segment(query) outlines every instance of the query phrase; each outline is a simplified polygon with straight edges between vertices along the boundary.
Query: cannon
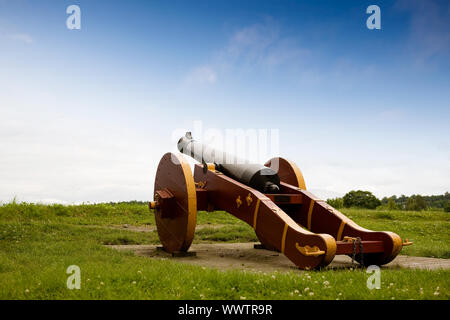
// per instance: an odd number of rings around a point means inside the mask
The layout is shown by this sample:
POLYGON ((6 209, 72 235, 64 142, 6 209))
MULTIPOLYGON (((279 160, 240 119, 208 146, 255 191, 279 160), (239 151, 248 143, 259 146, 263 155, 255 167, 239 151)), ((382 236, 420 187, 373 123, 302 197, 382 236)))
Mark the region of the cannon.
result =
POLYGON ((222 172, 228 176, 246 185, 264 193, 277 193, 280 189, 280 178, 274 170, 263 165, 251 163, 245 163, 246 161, 220 151, 213 149, 192 139, 192 134, 189 132, 180 139, 177 145, 179 151, 190 156, 204 165, 204 168, 207 168, 207 163, 211 163, 214 164, 216 170, 222 172))
POLYGON ((157 169, 154 187, 154 200, 149 203, 150 210, 154 211, 158 234, 164 250, 170 253, 187 252, 193 240, 195 230, 197 211, 225 211, 250 225, 254 230, 263 248, 281 252, 300 269, 311 269, 324 267, 331 263, 336 255, 348 255, 362 265, 383 265, 393 260, 400 252, 403 246, 413 244, 407 240, 403 241, 397 234, 387 231, 373 231, 363 228, 324 201, 307 191, 303 176, 296 163, 280 157, 272 158, 263 165, 247 163, 236 157, 211 148, 194 140, 189 132, 179 140, 177 146, 181 154, 167 153, 161 159, 157 169), (190 156, 199 162, 194 167, 194 175, 183 154, 190 156))

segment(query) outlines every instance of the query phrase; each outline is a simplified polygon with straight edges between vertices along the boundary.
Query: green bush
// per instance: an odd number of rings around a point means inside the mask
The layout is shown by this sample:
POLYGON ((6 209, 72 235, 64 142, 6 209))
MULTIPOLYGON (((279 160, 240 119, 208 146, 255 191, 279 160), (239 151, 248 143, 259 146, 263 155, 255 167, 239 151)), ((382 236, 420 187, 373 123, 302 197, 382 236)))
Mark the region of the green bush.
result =
POLYGON ((389 199, 387 203, 387 209, 390 210, 395 210, 399 209, 393 198, 392 197, 390 198, 389 199))
POLYGON ((60 204, 53 204, 51 207, 57 216, 70 216, 69 211, 67 206, 64 206, 60 204))
POLYGON ((339 209, 343 207, 344 206, 342 198, 335 198, 331 199, 327 199, 327 201, 326 202, 331 206, 337 209, 339 209))
POLYGON ((445 204, 444 209, 445 212, 450 212, 450 201, 449 201, 445 204))
POLYGON ((411 195, 413 196, 409 197, 406 203, 406 210, 413 211, 421 211, 427 209, 427 205, 423 197, 419 195, 411 195))
POLYGON ((343 198, 343 205, 348 208, 349 207, 357 207, 361 208, 374 209, 378 206, 381 205, 381 201, 372 194, 371 192, 367 191, 358 190, 356 191, 351 191, 346 194, 343 198))

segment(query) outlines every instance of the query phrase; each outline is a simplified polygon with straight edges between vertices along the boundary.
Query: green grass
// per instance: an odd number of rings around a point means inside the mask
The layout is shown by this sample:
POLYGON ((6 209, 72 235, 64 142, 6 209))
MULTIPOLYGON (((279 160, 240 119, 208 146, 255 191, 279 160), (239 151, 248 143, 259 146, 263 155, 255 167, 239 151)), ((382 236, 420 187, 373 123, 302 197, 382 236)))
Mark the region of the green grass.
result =
MULTIPOLYGON (((123 225, 154 226, 154 219, 145 206, 136 204, 60 206, 12 203, 0 206, 0 299, 242 299, 350 299, 450 299, 449 287, 450 271, 392 270, 381 270, 381 290, 368 290, 365 284, 369 275, 362 270, 330 270, 286 273, 253 273, 241 271, 222 271, 183 264, 169 260, 162 260, 139 257, 130 252, 121 252, 107 248, 102 244, 139 244, 160 243, 156 232, 133 232, 129 230, 109 227, 123 225), (67 290, 66 285, 67 276, 66 270, 69 265, 78 265, 81 269, 81 290, 67 290)), ((363 226, 371 229, 390 230, 414 241, 415 245, 404 249, 407 254, 449 257, 449 220, 444 212, 383 212, 372 210, 347 209, 342 211, 363 226)), ((253 229, 225 212, 199 212, 197 223, 203 226, 196 233, 195 242, 220 242, 256 241, 253 229)))
POLYGON ((12 221, 43 221, 48 220, 59 223, 62 222, 77 225, 112 225, 116 224, 151 225, 155 225, 154 216, 150 214, 147 206, 139 204, 118 204, 114 205, 108 204, 90 204, 72 205, 66 206, 58 204, 49 205, 11 202, 0 207, 0 218, 12 221))
MULTIPOLYGON (((414 242, 414 245, 404 248, 401 253, 407 255, 443 258, 450 258, 450 215, 442 211, 424 211, 420 212, 408 211, 387 211, 360 209, 340 209, 343 213, 365 228, 376 230, 387 230, 397 233, 403 238, 414 242)), ((21 204, 11 203, 0 207, 0 220, 19 223, 26 222, 46 222, 54 224, 85 226, 121 226, 125 224, 140 226, 155 226, 154 216, 149 211, 147 205, 135 204, 121 204, 113 205, 109 204, 81 205, 66 206, 58 205, 21 204)), ((198 212, 197 224, 205 227, 197 229, 194 240, 196 243, 217 241, 226 242, 240 242, 257 241, 253 229, 245 223, 225 212, 198 212)), ((158 243, 156 230, 153 235, 140 237, 142 243, 158 243)))
POLYGON ((341 209, 343 213, 360 225, 368 229, 384 231, 391 231, 396 233, 404 239, 407 239, 415 244, 403 248, 402 254, 407 255, 443 258, 450 259, 450 214, 443 211, 423 211, 419 212, 415 211, 385 211, 362 209, 341 209))

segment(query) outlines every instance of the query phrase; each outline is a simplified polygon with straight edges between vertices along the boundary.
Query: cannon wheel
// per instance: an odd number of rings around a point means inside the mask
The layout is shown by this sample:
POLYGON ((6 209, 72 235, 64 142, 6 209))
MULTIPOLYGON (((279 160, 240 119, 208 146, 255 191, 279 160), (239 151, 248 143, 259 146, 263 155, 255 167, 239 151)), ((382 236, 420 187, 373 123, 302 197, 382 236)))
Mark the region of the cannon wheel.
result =
MULTIPOLYGON (((293 186, 297 187, 301 189, 306 190, 306 188, 303 176, 300 170, 297 165, 293 162, 283 158, 279 157, 275 157, 266 162, 265 166, 271 168, 276 171, 279 177, 281 182, 287 183, 293 186)), ((258 237, 263 247, 269 250, 278 251, 277 249, 269 244, 263 239, 258 237)))
POLYGON ((265 165, 266 167, 270 167, 277 172, 279 177, 282 182, 292 185, 301 189, 306 190, 306 185, 302 173, 298 167, 295 163, 286 159, 279 157, 275 157, 266 162, 265 165))
POLYGON ((171 206, 157 206, 155 209, 155 218, 158 234, 165 251, 170 253, 184 251, 188 250, 193 240, 196 224, 197 208, 196 191, 193 176, 189 164, 181 154, 166 153, 160 161, 156 174, 154 187, 155 193, 155 200, 158 198, 157 191, 162 190, 168 190, 173 196, 171 200, 171 206))

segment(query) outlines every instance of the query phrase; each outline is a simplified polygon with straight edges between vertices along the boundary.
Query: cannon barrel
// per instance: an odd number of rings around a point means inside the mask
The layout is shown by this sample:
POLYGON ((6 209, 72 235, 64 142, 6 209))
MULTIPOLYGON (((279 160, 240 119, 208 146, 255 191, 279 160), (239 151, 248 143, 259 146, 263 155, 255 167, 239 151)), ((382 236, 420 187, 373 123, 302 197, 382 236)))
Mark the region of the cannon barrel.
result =
POLYGON ((179 151, 189 156, 202 163, 206 166, 206 163, 214 163, 217 170, 238 181, 263 193, 278 193, 280 189, 280 179, 277 173, 272 169, 260 164, 247 163, 243 160, 235 156, 210 147, 194 140, 190 132, 187 132, 186 135, 180 138, 177 145, 179 151))

